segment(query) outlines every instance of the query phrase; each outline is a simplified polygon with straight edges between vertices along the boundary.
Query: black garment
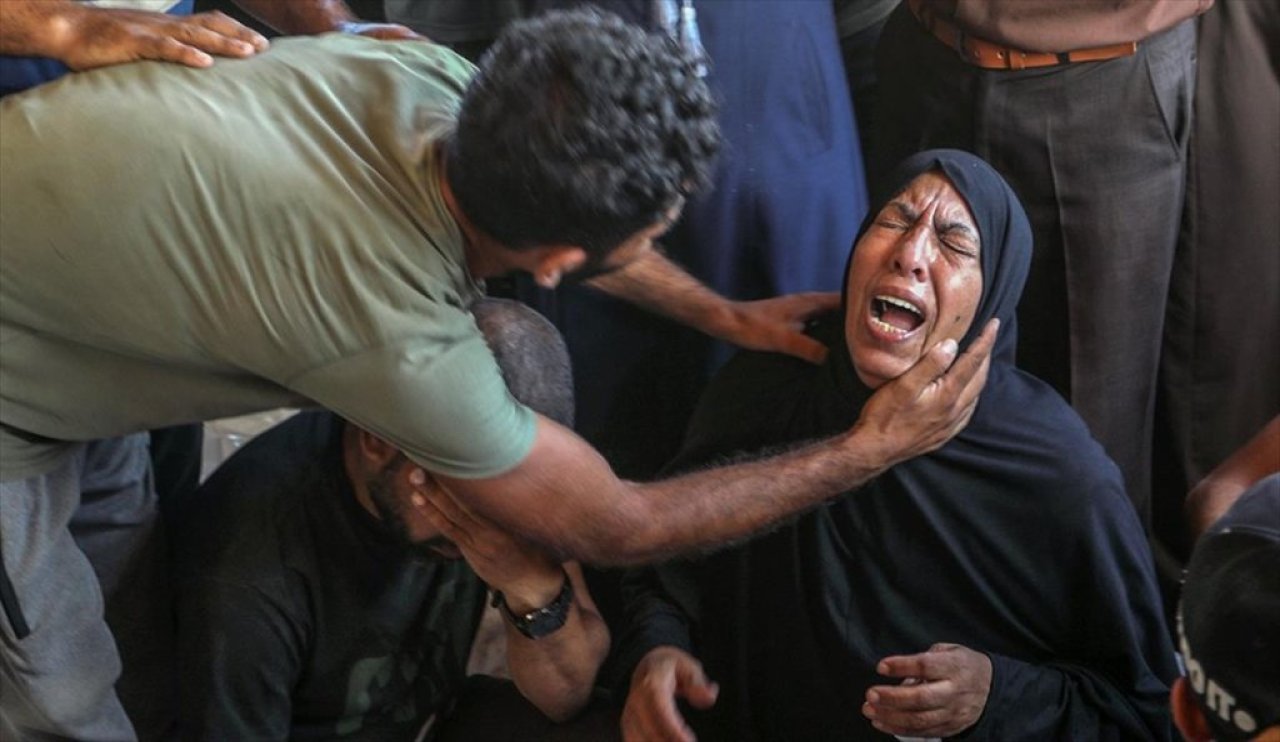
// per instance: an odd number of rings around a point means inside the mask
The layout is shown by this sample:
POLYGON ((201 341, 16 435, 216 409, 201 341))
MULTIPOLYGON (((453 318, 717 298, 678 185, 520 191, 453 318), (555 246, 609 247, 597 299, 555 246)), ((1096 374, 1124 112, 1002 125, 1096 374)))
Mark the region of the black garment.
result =
POLYGON ((1189 21, 1143 41, 1135 55, 1107 61, 1014 71, 975 68, 923 28, 904 3, 888 18, 877 53, 878 97, 874 153, 869 169, 873 189, 877 175, 911 153, 936 146, 969 150, 991 163, 1008 181, 1026 209, 1034 232, 1035 254, 1024 300, 1019 308, 1019 366, 1046 381, 1066 397, 1123 472, 1126 488, 1145 526, 1150 521, 1153 419, 1162 328, 1184 191, 1195 60, 1194 24, 1189 21))
POLYGON ((484 604, 486 588, 464 562, 427 561, 411 555, 356 500, 342 465, 342 421, 329 413, 300 414, 260 436, 224 463, 199 492, 177 532, 181 718, 183 736, 204 739, 412 739, 430 714, 443 711, 462 685, 469 651, 484 604))
MULTIPOLYGON (((953 642, 990 655, 994 676, 985 712, 969 738, 997 740, 1129 740, 1170 738, 1167 685, 1177 674, 1141 526, 1121 486, 1119 473, 1068 406, 1047 385, 1013 366, 1013 313, 1030 263, 1030 233, 1017 200, 990 167, 968 154, 939 150, 914 157, 899 170, 884 195, 890 196, 921 172, 939 166, 969 203, 982 237, 983 294, 966 345, 991 316, 1003 321, 986 388, 970 425, 945 447, 892 468, 865 486, 739 548, 639 575, 628 608, 635 627, 619 641, 628 666, 658 643, 688 644, 685 622, 691 623, 693 646, 722 690, 714 710, 691 721, 711 740, 883 739, 859 711, 868 687, 885 682, 873 669, 885 655, 921 653, 937 642, 953 642)), ((833 316, 816 332, 833 350, 821 368, 776 355, 750 353, 737 356, 713 382, 696 413, 678 469, 724 456, 828 436, 849 429, 871 392, 857 379, 844 341, 843 316, 833 316)))

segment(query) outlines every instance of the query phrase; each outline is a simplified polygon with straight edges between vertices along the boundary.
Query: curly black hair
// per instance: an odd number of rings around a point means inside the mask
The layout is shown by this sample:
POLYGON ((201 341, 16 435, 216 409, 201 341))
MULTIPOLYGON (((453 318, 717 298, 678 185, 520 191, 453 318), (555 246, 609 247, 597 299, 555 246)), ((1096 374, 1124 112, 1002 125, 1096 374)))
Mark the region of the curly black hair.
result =
POLYGON ((510 25, 483 59, 462 100, 456 129, 448 143, 447 179, 462 209, 476 226, 511 249, 553 244, 576 244, 596 256, 607 254, 634 233, 659 221, 684 196, 706 186, 720 141, 714 98, 696 72, 695 61, 665 36, 647 33, 610 14, 590 8, 553 13, 510 25))

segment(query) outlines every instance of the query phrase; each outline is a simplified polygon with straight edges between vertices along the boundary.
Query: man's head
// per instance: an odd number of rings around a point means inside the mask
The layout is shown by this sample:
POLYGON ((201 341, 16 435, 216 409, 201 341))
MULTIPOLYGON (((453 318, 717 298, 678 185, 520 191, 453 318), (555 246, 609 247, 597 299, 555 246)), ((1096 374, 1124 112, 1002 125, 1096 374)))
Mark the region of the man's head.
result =
POLYGON ((845 335, 854 368, 862 382, 873 389, 905 372, 939 341, 949 338, 959 341, 970 330, 982 295, 983 279, 980 234, 968 204, 941 170, 929 170, 917 176, 873 217, 855 246, 847 278, 845 335))
POLYGON ((1255 485, 1200 539, 1188 564, 1178 616, 1179 647, 1187 667, 1187 678, 1179 678, 1173 686, 1171 704, 1178 727, 1190 742, 1253 740, 1280 742, 1280 475, 1273 475, 1255 485))
MULTIPOLYGON (((472 313, 495 358, 512 395, 531 409, 565 426, 572 426, 574 407, 571 370, 566 346, 555 327, 539 314, 515 301, 485 299, 472 306, 472 313)), ((344 441, 348 473, 357 492, 367 493, 367 505, 407 545, 429 556, 456 558, 458 553, 419 512, 412 504, 413 490, 408 483, 408 472, 418 467, 395 447, 367 431, 348 424, 344 441)))
POLYGON ((713 99, 691 60, 669 39, 646 33, 608 14, 590 10, 554 13, 511 25, 486 55, 461 104, 457 127, 447 146, 447 184, 465 215, 480 230, 511 250, 553 245, 577 245, 595 262, 641 231, 667 221, 686 195, 705 185, 720 141, 713 99))

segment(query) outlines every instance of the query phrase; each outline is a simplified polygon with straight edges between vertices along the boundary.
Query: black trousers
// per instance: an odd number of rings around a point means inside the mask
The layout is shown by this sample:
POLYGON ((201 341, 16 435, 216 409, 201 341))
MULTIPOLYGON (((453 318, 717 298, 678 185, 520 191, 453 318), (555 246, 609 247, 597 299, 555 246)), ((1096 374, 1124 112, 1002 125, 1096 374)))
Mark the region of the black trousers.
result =
POLYGON ((1123 472, 1128 492, 1145 525, 1150 523, 1152 429, 1162 331, 1185 186, 1186 157, 1194 82, 1194 26, 1188 22, 1142 42, 1134 57, 1021 71, 991 71, 973 67, 925 30, 903 5, 892 14, 882 36, 877 57, 880 96, 871 169, 873 193, 877 179, 903 157, 920 149, 951 147, 970 151, 988 160, 1006 178, 1026 208, 1036 245, 1028 284, 1018 309, 1018 365, 1051 383, 1069 400, 1123 472))

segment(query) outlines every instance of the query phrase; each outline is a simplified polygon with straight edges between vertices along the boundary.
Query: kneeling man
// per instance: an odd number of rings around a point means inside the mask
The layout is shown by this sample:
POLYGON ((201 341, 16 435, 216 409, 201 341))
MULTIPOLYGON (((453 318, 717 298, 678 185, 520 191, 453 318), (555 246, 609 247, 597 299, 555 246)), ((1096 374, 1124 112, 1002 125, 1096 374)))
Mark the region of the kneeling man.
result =
MULTIPOLYGON (((460 509, 449 511, 446 532, 429 524, 414 506, 413 463, 394 446, 326 411, 300 414, 255 439, 223 465, 201 489, 177 531, 182 736, 199 739, 414 739, 419 728, 446 714, 462 688, 467 660, 490 587, 505 617, 509 670, 519 690, 550 718, 563 721, 586 705, 598 667, 608 650, 609 635, 589 596, 576 563, 564 564, 460 509)), ((482 301, 472 309, 514 396, 523 404, 568 426, 573 404, 567 354, 554 328, 534 312, 512 302, 482 301)))

